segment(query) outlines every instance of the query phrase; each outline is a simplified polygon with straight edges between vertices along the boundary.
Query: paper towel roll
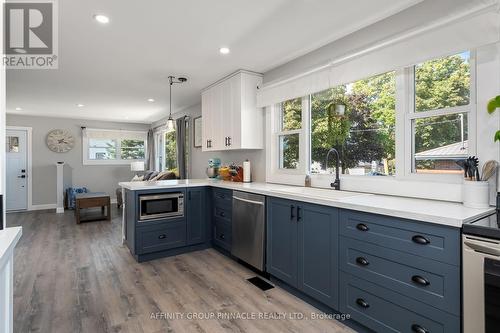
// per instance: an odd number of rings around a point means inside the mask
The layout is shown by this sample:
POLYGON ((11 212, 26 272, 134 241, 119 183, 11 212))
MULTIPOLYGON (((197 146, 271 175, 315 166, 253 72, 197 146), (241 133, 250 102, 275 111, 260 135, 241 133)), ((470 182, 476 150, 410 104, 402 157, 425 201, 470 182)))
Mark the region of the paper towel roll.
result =
POLYGON ((243 182, 247 182, 245 183, 251 182, 251 165, 250 161, 247 160, 243 162, 243 182))

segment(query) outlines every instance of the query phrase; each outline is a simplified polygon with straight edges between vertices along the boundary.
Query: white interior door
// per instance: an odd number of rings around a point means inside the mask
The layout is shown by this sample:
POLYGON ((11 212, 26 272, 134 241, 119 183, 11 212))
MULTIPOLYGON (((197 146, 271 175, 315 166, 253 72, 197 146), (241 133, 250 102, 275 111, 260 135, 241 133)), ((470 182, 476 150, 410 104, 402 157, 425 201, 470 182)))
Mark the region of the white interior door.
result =
POLYGON ((27 131, 23 130, 6 130, 6 210, 20 210, 27 209, 27 131))

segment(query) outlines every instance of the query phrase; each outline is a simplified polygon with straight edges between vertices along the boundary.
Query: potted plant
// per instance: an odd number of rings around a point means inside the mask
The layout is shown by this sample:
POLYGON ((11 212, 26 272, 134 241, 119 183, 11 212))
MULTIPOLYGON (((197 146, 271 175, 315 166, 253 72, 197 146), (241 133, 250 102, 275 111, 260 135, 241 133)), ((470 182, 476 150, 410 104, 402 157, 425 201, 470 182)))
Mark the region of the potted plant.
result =
MULTIPOLYGON (((489 101, 487 105, 487 110, 489 114, 491 114, 498 108, 500 108, 500 95, 499 95, 489 101)), ((500 130, 496 131, 494 138, 495 141, 500 141, 500 130)))

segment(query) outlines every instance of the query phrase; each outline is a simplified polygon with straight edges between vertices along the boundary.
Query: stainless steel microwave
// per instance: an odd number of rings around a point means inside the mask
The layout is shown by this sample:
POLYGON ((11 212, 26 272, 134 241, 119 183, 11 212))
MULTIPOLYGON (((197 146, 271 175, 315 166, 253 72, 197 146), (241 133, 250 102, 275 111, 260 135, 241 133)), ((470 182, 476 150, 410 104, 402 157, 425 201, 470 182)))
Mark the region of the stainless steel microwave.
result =
POLYGON ((169 218, 180 217, 184 216, 184 196, 182 192, 177 192, 173 193, 166 193, 151 195, 139 195, 139 208, 140 206, 139 217, 139 221, 145 221, 153 219, 169 218))

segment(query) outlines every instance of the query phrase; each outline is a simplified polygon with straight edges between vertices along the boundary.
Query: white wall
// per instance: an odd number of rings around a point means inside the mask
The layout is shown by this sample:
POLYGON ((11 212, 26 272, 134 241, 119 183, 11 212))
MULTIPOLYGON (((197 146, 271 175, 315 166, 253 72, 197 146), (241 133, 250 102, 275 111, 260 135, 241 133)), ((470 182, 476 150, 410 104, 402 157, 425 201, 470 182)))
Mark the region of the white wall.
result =
POLYGON ((82 138, 81 127, 110 129, 141 130, 148 131, 149 125, 145 124, 137 124, 82 120, 45 117, 25 116, 7 114, 7 126, 21 126, 33 128, 33 138, 32 171, 33 189, 32 194, 34 206, 56 205, 56 162, 63 161, 71 168, 73 186, 84 186, 95 192, 105 192, 116 198, 115 191, 120 181, 128 181, 133 177, 134 173, 130 171, 130 165, 82 165, 82 138), (71 131, 75 138, 75 147, 67 153, 57 153, 50 151, 46 145, 46 136, 49 131, 56 128, 67 129, 71 131))
MULTIPOLYGON (((252 177, 253 181, 264 182, 266 169, 265 162, 265 150, 245 150, 235 151, 213 152, 202 152, 202 148, 193 148, 193 119, 196 117, 201 116, 201 104, 198 104, 173 114, 174 119, 180 118, 186 115, 191 116, 190 147, 191 151, 190 178, 207 178, 205 171, 208 164, 208 159, 216 157, 220 158, 223 164, 235 163, 239 165, 247 159, 251 161, 252 165, 252 177)), ((168 116, 163 119, 154 123, 152 128, 165 124, 168 116)), ((264 121, 262 126, 265 126, 264 121)))

